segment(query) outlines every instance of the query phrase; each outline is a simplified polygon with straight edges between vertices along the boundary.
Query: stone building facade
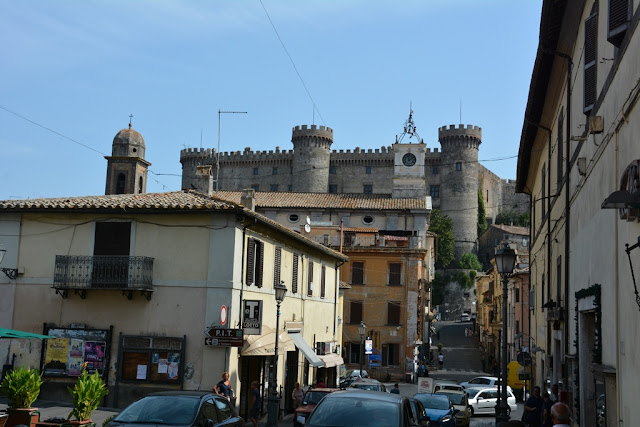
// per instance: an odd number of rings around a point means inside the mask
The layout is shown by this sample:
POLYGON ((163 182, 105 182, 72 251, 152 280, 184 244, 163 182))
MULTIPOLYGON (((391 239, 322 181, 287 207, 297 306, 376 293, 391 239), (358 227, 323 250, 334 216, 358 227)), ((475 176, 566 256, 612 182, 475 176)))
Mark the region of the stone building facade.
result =
POLYGON ((293 150, 283 150, 277 145, 274 150, 256 152, 247 147, 242 151, 218 153, 215 149, 189 148, 180 151, 180 161, 183 167, 182 189, 241 190, 249 187, 261 192, 297 192, 359 194, 365 193, 390 195, 395 198, 431 196, 433 206, 453 218, 456 258, 467 252, 476 252, 478 201, 478 190, 482 188, 487 218, 491 222, 502 209, 515 210, 520 213, 529 212, 528 198, 516 194, 514 181, 501 179, 478 162, 479 147, 482 141, 482 128, 473 125, 443 126, 438 131, 441 148, 428 148, 420 137, 412 143, 411 138, 417 136, 411 114, 405 125, 405 133, 392 145, 376 149, 330 150, 334 137, 332 128, 313 125, 295 126, 292 131, 293 150), (218 182, 207 182, 204 189, 198 171, 208 167, 216 168, 218 162, 220 170, 203 174, 212 177, 218 176, 218 182), (402 139, 409 134, 409 144, 402 139))

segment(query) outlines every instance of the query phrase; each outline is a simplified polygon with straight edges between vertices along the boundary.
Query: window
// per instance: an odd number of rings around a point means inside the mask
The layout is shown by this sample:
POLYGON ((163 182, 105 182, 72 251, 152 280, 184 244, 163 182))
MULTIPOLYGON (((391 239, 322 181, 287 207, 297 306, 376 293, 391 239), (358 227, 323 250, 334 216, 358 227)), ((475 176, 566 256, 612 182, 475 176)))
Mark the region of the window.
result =
POLYGON ((439 185, 431 185, 430 188, 430 194, 432 198, 439 198, 439 185))
POLYGON ((373 185, 369 185, 371 184, 367 185, 364 185, 363 188, 363 193, 366 194, 372 194, 373 192, 373 185))
POLYGON ((388 267, 388 286, 401 286, 401 271, 402 263, 390 263, 388 267))
POLYGON ((329 193, 333 193, 333 194, 337 193, 337 185, 329 185, 328 193, 329 191, 329 193))
POLYGON ((455 169, 456 167, 456 171, 461 171, 462 169, 462 162, 456 162, 455 169))
POLYGON ((356 364, 360 364, 361 352, 362 352, 361 345, 360 343, 351 343, 350 346, 350 355, 349 359, 350 363, 356 364))
POLYGON ((527 238, 523 238, 522 241, 522 245, 523 247, 527 247, 528 245, 528 240, 527 238))
POLYGON ((336 174, 337 172, 336 166, 330 166, 329 169, 329 173, 332 174, 336 174))
POLYGON ((259 169, 258 167, 254 167, 253 170, 253 175, 259 175, 259 169))
POLYGON ((218 416, 216 410, 216 406, 213 399, 207 399, 202 405, 196 417, 196 425, 202 425, 202 426, 206 425, 207 420, 211 420, 214 422, 218 422, 218 416))
POLYGON ((387 302, 387 325, 400 325, 400 303, 396 302, 387 302))
POLYGON ((352 268, 352 272, 351 285, 364 285, 364 262, 359 261, 351 262, 352 268))
POLYGON ((218 423, 228 419, 232 416, 232 411, 231 411, 229 402, 223 398, 216 398, 215 401, 218 417, 218 423))
POLYGON ((399 344, 391 344, 386 344, 382 346, 382 365, 386 366, 393 365, 400 365, 399 356, 399 344))
POLYGON ((368 225, 373 224, 374 220, 374 218, 372 216, 366 215, 362 218, 362 221, 363 223, 368 225))
POLYGON ((437 175, 439 173, 439 169, 438 166, 433 166, 432 169, 432 174, 437 175))
POLYGON ((515 333, 518 334, 520 333, 520 320, 516 320, 515 323, 515 333))
POLYGON ((563 117, 563 113, 562 108, 558 119, 557 138, 557 189, 556 193, 559 193, 559 190, 562 185, 563 177, 563 117))
POLYGON ((254 191, 258 192, 259 190, 259 184, 254 184, 251 186, 254 191))
POLYGON ((350 304, 350 323, 353 324, 359 324, 362 320, 363 322, 363 302, 361 301, 351 301, 350 304))
POLYGON ((279 285, 281 281, 281 266, 282 252, 282 248, 280 247, 275 247, 274 256, 274 287, 279 285))
POLYGON ((298 294, 298 275, 299 255, 296 253, 293 254, 292 267, 292 293, 296 294, 297 292, 298 294))
POLYGON ((596 100, 597 86, 597 36, 598 28, 597 24, 598 14, 598 2, 594 2, 590 16, 585 20, 584 47, 584 91, 583 112, 587 115, 593 108, 596 100))
POLYGON ((138 193, 141 194, 143 193, 143 178, 141 175, 139 178, 138 193))
POLYGON ((91 273, 91 287, 102 288, 127 287, 129 282, 129 263, 131 231, 132 222, 96 222, 95 226, 93 267, 91 273), (109 258, 113 256, 119 256, 122 258, 109 258))
POLYGON ((278 175, 278 167, 273 167, 272 170, 272 175, 278 175))
POLYGON ((372 169, 371 166, 366 166, 365 168, 365 172, 366 174, 370 174, 372 173, 372 169))
POLYGON ((126 177, 126 173, 120 173, 117 175, 116 188, 116 194, 125 194, 126 177))
POLYGON ((277 192, 279 187, 277 184, 271 184, 270 187, 270 191, 275 192, 277 192))
POLYGON ((617 47, 620 47, 631 20, 631 0, 609 0, 609 17, 607 39, 610 43, 617 47))
POLYGON ((249 237, 247 245, 247 254, 246 277, 246 284, 249 286, 254 285, 258 287, 262 287, 262 279, 264 259, 264 243, 258 240, 249 237))
POLYGON ((320 296, 321 298, 325 298, 326 292, 326 265, 323 263, 321 267, 321 285, 320 296))
POLYGON ((314 265, 313 261, 309 261, 308 266, 308 284, 307 295, 312 297, 313 293, 313 289, 314 265))
POLYGON ((288 218, 289 222, 296 223, 299 221, 299 215, 295 214, 290 214, 288 218))
POLYGON ((515 301, 516 303, 520 302, 520 288, 515 288, 515 301))

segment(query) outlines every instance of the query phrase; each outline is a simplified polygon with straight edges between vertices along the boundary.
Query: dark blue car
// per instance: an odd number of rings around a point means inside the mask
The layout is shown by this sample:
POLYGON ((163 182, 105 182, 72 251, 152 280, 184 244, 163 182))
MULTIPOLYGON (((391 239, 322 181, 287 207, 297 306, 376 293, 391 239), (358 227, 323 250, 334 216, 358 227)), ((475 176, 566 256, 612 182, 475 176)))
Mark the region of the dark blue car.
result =
POLYGON ((416 393, 413 397, 422 403, 430 420, 432 426, 455 427, 456 423, 455 414, 460 411, 454 408, 448 397, 442 394, 422 393, 416 393))

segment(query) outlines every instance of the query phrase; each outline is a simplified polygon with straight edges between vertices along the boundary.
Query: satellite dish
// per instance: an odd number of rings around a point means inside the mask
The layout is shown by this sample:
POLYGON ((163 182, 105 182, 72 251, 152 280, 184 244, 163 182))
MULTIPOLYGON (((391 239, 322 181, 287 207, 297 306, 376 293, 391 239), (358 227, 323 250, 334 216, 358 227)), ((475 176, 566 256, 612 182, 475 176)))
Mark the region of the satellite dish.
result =
POLYGON ((305 232, 309 233, 311 229, 310 225, 309 224, 305 224, 304 228, 305 230, 305 232))
POLYGON ((311 224, 311 221, 309 216, 307 216, 306 219, 306 224, 309 225, 311 224))

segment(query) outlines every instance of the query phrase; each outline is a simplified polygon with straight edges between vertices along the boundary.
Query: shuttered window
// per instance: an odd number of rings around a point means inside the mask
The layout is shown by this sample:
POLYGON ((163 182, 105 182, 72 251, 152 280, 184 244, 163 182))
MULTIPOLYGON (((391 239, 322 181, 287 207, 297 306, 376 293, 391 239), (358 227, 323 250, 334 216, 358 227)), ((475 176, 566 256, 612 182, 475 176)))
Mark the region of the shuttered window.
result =
POLYGON ((314 268, 314 264, 313 261, 309 261, 308 274, 308 282, 307 295, 312 297, 313 293, 313 279, 314 275, 313 272, 314 268))
POLYGON ((325 297, 326 285, 326 265, 322 263, 321 270, 321 284, 320 297, 323 298, 325 297))
POLYGON ((363 322, 363 303, 360 301, 351 301, 350 304, 350 323, 353 324, 359 324, 362 320, 363 322))
POLYGON ((588 113, 593 109, 596 99, 597 90, 596 86, 597 80, 597 28, 598 10, 596 1, 593 6, 590 16, 585 20, 584 58, 585 62, 584 71, 584 101, 583 112, 588 113))
POLYGON ((620 46, 627 30, 631 19, 631 0, 609 0, 608 31, 607 36, 607 40, 615 46, 618 47, 620 46))
POLYGON ((352 263, 352 277, 351 284, 354 285, 363 285, 364 283, 364 262, 356 261, 352 263))
POLYGON ((298 254, 293 253, 292 274, 292 293, 296 294, 297 292, 298 294, 298 270, 299 258, 298 254))
POLYGON ((282 251, 281 247, 275 247, 274 262, 274 287, 279 285, 281 281, 281 265, 282 251))
POLYGON ((401 284, 401 268, 402 264, 400 263, 390 263, 389 266, 389 273, 388 282, 389 286, 400 286, 401 284))
POLYGON ((400 325, 400 303, 396 302, 389 302, 387 303, 388 315, 388 320, 387 324, 390 325, 400 325))
POLYGON ((247 250, 246 273, 245 283, 249 286, 254 285, 262 288, 262 280, 264 260, 264 243, 258 240, 249 237, 247 244, 247 250))

